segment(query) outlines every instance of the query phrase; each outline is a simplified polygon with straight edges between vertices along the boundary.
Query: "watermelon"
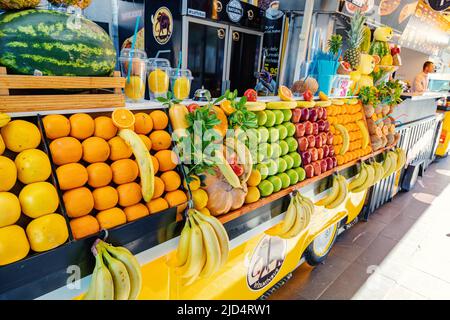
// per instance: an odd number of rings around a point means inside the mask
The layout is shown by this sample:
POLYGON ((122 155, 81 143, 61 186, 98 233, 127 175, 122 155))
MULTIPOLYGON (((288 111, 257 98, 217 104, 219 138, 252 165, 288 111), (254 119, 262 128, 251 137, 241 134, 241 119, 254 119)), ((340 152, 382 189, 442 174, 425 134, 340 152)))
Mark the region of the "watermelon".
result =
POLYGON ((377 55, 381 58, 383 58, 385 55, 390 54, 390 48, 388 43, 383 41, 373 41, 370 47, 369 52, 370 55, 377 55))
POLYGON ((78 17, 69 14, 56 11, 31 9, 24 11, 12 12, 0 15, 0 65, 7 67, 9 73, 31 75, 37 70, 41 71, 43 75, 70 76, 109 76, 113 73, 116 62, 116 52, 110 37, 103 29, 93 22, 83 17, 78 17))

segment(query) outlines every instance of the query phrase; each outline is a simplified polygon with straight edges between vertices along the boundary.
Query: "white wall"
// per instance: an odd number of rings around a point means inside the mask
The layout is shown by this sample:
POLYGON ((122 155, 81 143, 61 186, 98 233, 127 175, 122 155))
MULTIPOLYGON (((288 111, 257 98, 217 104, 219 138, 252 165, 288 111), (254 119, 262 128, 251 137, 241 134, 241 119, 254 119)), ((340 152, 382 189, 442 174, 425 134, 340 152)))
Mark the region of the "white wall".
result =
POLYGON ((411 84, 415 76, 421 71, 422 71, 423 63, 429 59, 428 55, 420 52, 402 47, 401 52, 402 66, 398 70, 396 74, 396 79, 403 80, 409 80, 411 84))

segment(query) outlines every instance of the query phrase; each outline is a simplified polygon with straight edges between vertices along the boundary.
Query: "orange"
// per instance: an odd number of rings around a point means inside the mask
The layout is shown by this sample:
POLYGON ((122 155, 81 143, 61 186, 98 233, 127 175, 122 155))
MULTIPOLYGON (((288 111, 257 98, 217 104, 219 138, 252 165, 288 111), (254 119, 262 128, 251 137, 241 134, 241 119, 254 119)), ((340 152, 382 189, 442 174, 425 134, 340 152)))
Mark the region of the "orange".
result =
POLYGON ((163 180, 165 187, 165 191, 167 192, 176 190, 180 187, 181 183, 181 179, 177 172, 175 171, 166 171, 159 177, 163 180))
POLYGON ((90 187, 96 188, 103 187, 109 185, 112 179, 112 171, 108 164, 99 162, 100 163, 95 163, 90 165, 87 167, 88 179, 88 183, 90 187))
POLYGON ((68 190, 76 188, 81 187, 88 181, 88 173, 85 167, 78 163, 71 163, 59 167, 56 169, 56 173, 59 184, 61 190, 68 190))
POLYGON ((114 124, 111 118, 104 116, 100 116, 96 118, 95 117, 94 123, 95 121, 95 127, 94 136, 102 138, 106 140, 109 140, 117 135, 117 128, 114 124))
POLYGON ((122 129, 130 129, 134 127, 135 121, 135 117, 133 113, 127 109, 123 108, 116 108, 113 112, 111 117, 114 124, 117 128, 122 129))
POLYGON ((154 156, 151 156, 152 161, 153 165, 154 173, 155 175, 159 170, 159 163, 158 159, 154 156))
POLYGON ((150 132, 153 128, 153 121, 151 117, 145 113, 137 113, 133 116, 135 116, 135 121, 134 128, 136 133, 146 135, 150 133, 150 132))
POLYGON ((168 203, 170 207, 174 207, 186 203, 188 199, 187 198, 186 194, 182 191, 180 190, 175 190, 177 191, 172 191, 167 193, 164 198, 168 203))
POLYGON ((144 143, 147 149, 150 151, 152 147, 152 142, 149 137, 146 136, 142 134, 139 134, 139 136, 144 143))
POLYGON ((43 123, 46 136, 50 139, 55 139, 68 136, 70 133, 71 128, 69 119, 62 115, 48 115, 43 118, 43 123))
POLYGON ((118 185, 127 183, 132 182, 137 178, 139 171, 138 167, 135 161, 128 159, 121 159, 123 160, 118 160, 112 163, 111 167, 113 175, 113 179, 114 183, 118 184, 118 185))
POLYGON ((116 189, 110 186, 106 186, 99 188, 95 189, 92 193, 94 200, 94 208, 99 211, 109 209, 114 207, 117 205, 119 197, 118 193, 116 189))
POLYGON ((104 162, 109 158, 110 154, 110 148, 108 144, 104 139, 97 137, 90 137, 82 142, 83 150, 83 160, 89 163, 104 162))
POLYGON ((164 192, 165 188, 165 187, 164 183, 162 179, 158 177, 155 177, 154 182, 154 191, 152 199, 155 199, 161 197, 164 192))
POLYGON ((82 156, 82 146, 80 142, 76 139, 72 137, 63 137, 52 141, 50 144, 50 151, 52 156, 53 162, 57 165, 62 165, 70 163, 79 162, 82 156))
POLYGON ((127 207, 133 205, 134 205, 140 202, 142 198, 142 194, 140 185, 134 182, 129 183, 123 184, 117 187, 117 191, 119 198, 119 205, 123 207, 127 207))
POLYGON ((115 227, 126 223, 126 216, 124 212, 119 208, 112 208, 99 212, 96 217, 100 225, 101 229, 110 229, 115 227))
POLYGON ((70 134, 71 136, 80 140, 83 140, 93 135, 95 130, 95 123, 91 116, 87 114, 81 113, 79 114, 75 114, 69 117, 71 129, 70 134))
POLYGON ((167 171, 175 169, 178 162, 178 160, 177 156, 174 151, 168 150, 161 150, 156 153, 155 156, 157 159, 159 163, 159 170, 164 172, 167 171))
POLYGON ((146 216, 149 215, 149 211, 145 204, 141 204, 143 203, 139 203, 125 208, 124 211, 125 214, 128 222, 136 220, 146 216))
POLYGON ((278 94, 279 96, 282 101, 293 101, 293 95, 291 90, 285 86, 281 85, 278 90, 278 94))
POLYGON ((100 231, 100 227, 98 221, 94 217, 90 215, 85 216, 73 219, 70 221, 70 225, 74 239, 80 239, 90 235, 92 235, 100 231))
POLYGON ((65 192, 63 196, 64 206, 65 204, 66 211, 69 217, 74 218, 83 216, 89 214, 93 210, 94 206, 94 200, 93 196, 91 192, 88 188, 84 187, 73 189, 65 192))
POLYGON ((163 130, 155 130, 149 136, 152 142, 152 146, 153 150, 157 151, 169 149, 171 146, 171 137, 169 133, 163 130))
POLYGON ((147 203, 147 206, 151 214, 152 214, 165 210, 169 208, 169 206, 166 200, 162 198, 156 198, 158 199, 154 199, 147 203))
POLYGON ((117 136, 108 141, 108 143, 110 147, 110 160, 114 161, 122 159, 127 159, 131 157, 132 153, 132 149, 127 145, 123 139, 117 136))
POLYGON ((168 118, 165 112, 160 110, 155 110, 150 113, 150 117, 152 118, 153 122, 153 126, 155 130, 162 130, 166 128, 168 124, 168 118))

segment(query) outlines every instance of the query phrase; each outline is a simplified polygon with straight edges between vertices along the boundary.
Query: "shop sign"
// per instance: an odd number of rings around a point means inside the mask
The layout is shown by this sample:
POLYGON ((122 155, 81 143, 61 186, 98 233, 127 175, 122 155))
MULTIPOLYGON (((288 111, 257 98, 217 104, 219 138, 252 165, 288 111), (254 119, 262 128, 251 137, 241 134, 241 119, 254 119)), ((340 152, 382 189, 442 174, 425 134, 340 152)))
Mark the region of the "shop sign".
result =
POLYGON ((152 24, 153 35, 156 41, 161 45, 168 43, 171 38, 173 31, 173 18, 170 10, 166 7, 160 7, 151 18, 152 24))
POLYGON ((244 14, 244 11, 241 3, 237 0, 232 0, 227 4, 226 9, 226 11, 230 20, 235 23, 240 21, 242 18, 244 14))
POLYGON ((189 8, 188 9, 187 14, 191 16, 202 18, 206 18, 206 12, 202 11, 189 8))
POLYGON ((258 291, 270 284, 271 282, 279 272, 285 260, 286 252, 286 240, 265 235, 260 241, 256 247, 250 259, 250 262, 248 266, 247 277, 247 284, 251 290, 258 291))

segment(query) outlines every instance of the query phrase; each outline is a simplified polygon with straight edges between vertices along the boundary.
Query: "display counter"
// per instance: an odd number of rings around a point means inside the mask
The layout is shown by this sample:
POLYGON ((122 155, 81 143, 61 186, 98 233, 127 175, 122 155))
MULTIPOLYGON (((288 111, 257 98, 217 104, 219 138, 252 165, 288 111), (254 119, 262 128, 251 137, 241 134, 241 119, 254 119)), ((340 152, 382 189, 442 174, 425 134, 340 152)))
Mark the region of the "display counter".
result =
POLYGON ((445 96, 444 94, 434 93, 427 93, 423 95, 411 94, 405 94, 402 95, 403 102, 396 107, 391 115, 395 120, 397 125, 401 125, 424 119, 431 116, 435 116, 437 109, 437 100, 445 96))

